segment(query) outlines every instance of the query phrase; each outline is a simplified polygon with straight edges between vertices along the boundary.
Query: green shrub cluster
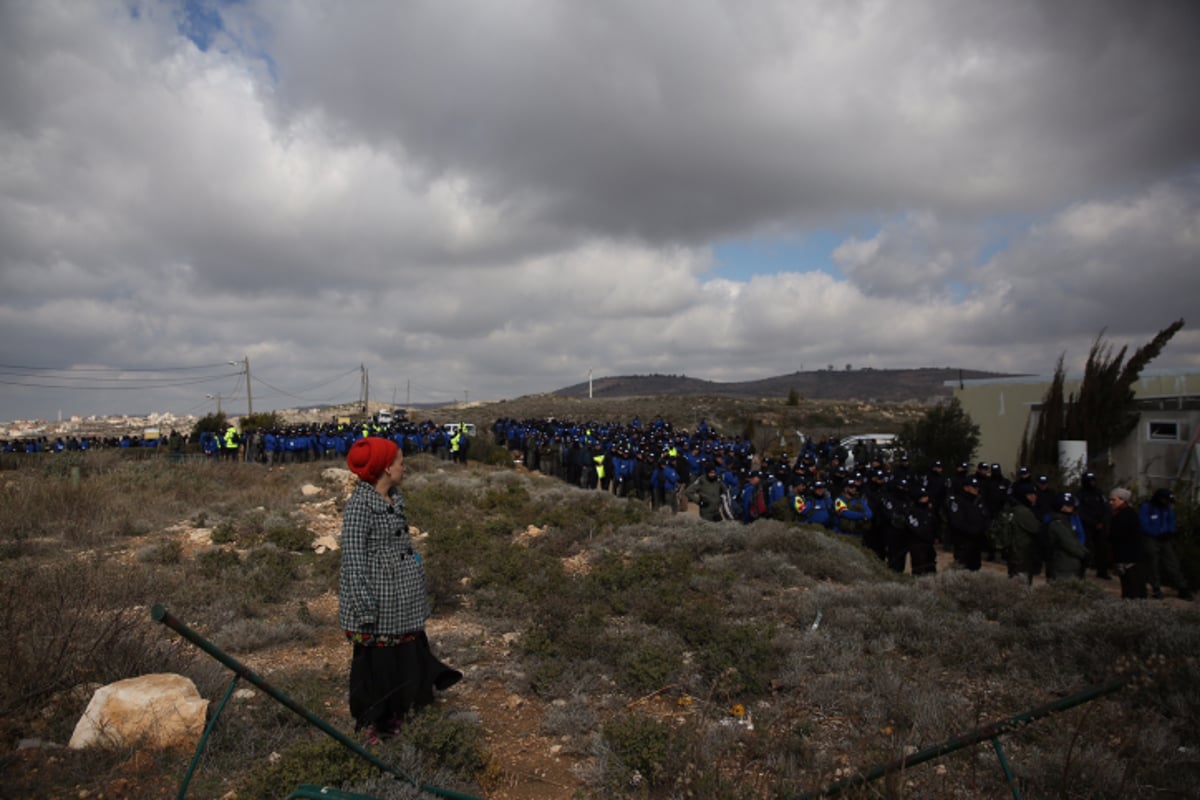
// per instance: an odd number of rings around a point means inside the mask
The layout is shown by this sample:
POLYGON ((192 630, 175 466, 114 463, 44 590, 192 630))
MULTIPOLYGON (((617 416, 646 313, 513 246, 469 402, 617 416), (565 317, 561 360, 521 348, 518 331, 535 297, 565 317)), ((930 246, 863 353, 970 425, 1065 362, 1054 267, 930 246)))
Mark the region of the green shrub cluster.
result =
POLYGON ((231 544, 238 541, 237 530, 231 521, 223 521, 213 528, 211 534, 211 541, 215 544, 231 544))
POLYGON ((642 787, 651 791, 671 786, 675 778, 686 772, 687 733, 668 723, 633 713, 621 713, 606 721, 601 734, 612 758, 604 775, 610 790, 621 793, 642 787))
POLYGON ((179 564, 182 558, 183 550, 181 542, 176 538, 165 538, 158 542, 139 549, 136 555, 138 561, 143 563, 168 564, 179 564))
MULTIPOLYGON (((262 604, 278 603, 290 598, 302 574, 302 567, 327 563, 330 559, 316 559, 308 560, 270 544, 264 544, 250 550, 243 556, 235 550, 218 547, 209 548, 196 553, 195 560, 197 574, 213 584, 219 584, 219 589, 211 587, 222 597, 222 604, 235 606, 247 610, 256 609, 262 604)), ((321 578, 322 583, 329 578, 321 578)))
POLYGON ((265 533, 266 542, 282 550, 294 552, 302 552, 307 551, 311 548, 314 537, 312 532, 306 526, 286 525, 267 529, 265 533))
POLYGON ((359 756, 328 737, 315 735, 296 742, 282 750, 274 760, 261 760, 238 785, 238 796, 263 798, 282 797, 302 784, 308 784, 341 788, 364 782, 377 769, 359 756))
POLYGON ((400 744, 411 746, 421 754, 423 761, 444 770, 452 772, 462 779, 472 779, 484 768, 488 757, 481 741, 481 732, 478 725, 441 707, 431 706, 409 716, 405 721, 397 738, 400 744))

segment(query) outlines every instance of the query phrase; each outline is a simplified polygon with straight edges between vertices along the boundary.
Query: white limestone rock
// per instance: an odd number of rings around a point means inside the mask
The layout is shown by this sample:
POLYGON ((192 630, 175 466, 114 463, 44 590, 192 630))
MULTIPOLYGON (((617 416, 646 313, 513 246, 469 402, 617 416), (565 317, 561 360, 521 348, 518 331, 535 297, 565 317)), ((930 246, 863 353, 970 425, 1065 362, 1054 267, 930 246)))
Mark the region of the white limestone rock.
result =
POLYGON ((208 701, 202 698, 191 680, 178 674, 158 673, 127 679, 103 686, 96 691, 83 715, 77 724, 68 746, 73 749, 93 747, 116 748, 135 746, 157 749, 194 749, 204 731, 208 701))

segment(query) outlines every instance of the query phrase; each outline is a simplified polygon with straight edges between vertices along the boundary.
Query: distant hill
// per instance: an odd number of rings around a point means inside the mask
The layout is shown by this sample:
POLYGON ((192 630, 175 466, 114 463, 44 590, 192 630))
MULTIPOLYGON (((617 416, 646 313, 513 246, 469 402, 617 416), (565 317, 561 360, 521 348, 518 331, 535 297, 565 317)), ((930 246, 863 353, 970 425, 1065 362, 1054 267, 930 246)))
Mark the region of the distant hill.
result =
MULTIPOLYGON (((794 389, 802 400, 856 400, 882 402, 931 401, 951 396, 951 388, 945 385, 947 381, 1013 377, 1009 374, 953 368, 881 369, 862 368, 850 370, 827 370, 799 372, 747 382, 722 383, 678 375, 643 375, 596 378, 591 383, 591 395, 596 398, 655 396, 716 395, 744 398, 785 397, 794 389)), ((589 383, 583 382, 552 392, 563 397, 584 398, 589 397, 589 383)))

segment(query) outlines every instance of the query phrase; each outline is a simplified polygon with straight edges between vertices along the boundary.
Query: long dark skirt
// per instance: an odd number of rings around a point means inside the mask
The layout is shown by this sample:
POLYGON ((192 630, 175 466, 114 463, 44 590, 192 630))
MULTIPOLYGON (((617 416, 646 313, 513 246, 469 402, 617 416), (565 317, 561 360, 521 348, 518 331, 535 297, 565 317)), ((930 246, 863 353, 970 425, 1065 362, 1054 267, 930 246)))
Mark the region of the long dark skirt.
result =
POLYGON ((1121 598, 1126 599, 1146 599, 1148 595, 1147 590, 1147 583, 1149 579, 1149 571, 1145 563, 1130 563, 1120 565, 1119 574, 1121 589, 1121 598))
POLYGON ((434 689, 445 690, 459 681, 462 675, 436 658, 431 651, 424 631, 415 635, 412 640, 398 645, 378 647, 354 643, 349 682, 349 702, 351 714, 356 719, 356 730, 371 725, 379 725, 401 719, 409 712, 431 704, 434 699, 434 689))

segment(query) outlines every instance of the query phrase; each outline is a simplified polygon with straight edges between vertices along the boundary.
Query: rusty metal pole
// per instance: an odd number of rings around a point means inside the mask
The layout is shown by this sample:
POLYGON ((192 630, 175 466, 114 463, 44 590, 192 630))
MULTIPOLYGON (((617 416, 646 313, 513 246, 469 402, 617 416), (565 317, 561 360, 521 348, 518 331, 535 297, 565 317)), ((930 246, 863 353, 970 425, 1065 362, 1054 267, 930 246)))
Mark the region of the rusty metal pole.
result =
MULTIPOLYGON (((1136 673, 1120 677, 1052 702, 1042 705, 1005 719, 969 731, 909 756, 902 757, 829 785, 822 789, 809 791, 796 796, 796 800, 812 800, 816 798, 833 797, 850 788, 862 785, 887 775, 973 745, 989 740, 996 742, 1001 735, 1041 718, 1082 704, 1119 690, 1135 678, 1136 673)), ((1011 787, 1016 785, 1002 757, 1002 765, 1005 769, 1011 787)))

